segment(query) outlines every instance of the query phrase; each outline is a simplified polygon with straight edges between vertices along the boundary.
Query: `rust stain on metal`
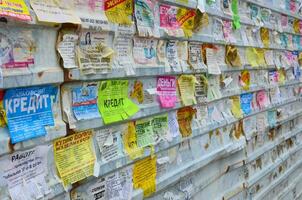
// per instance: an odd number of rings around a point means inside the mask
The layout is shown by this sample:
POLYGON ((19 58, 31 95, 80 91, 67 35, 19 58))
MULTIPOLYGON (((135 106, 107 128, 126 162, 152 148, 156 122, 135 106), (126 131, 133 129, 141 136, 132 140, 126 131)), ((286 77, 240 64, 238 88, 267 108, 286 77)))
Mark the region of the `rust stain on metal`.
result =
POLYGON ((11 143, 11 139, 9 139, 8 144, 9 152, 12 153, 15 151, 14 146, 15 145, 11 143))
POLYGON ((40 72, 38 72, 38 77, 41 78, 43 76, 44 72, 42 71, 40 72))

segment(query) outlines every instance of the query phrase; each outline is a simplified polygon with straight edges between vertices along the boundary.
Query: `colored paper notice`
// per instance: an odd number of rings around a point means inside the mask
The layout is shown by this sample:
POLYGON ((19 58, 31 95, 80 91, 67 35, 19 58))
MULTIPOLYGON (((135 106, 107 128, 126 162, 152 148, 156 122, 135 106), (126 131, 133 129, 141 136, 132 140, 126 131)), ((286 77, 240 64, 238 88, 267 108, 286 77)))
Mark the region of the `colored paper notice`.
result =
POLYGON ((164 140, 168 139, 166 137, 168 133, 168 115, 166 114, 162 115, 153 117, 151 122, 152 122, 153 133, 154 137, 155 143, 159 143, 162 140, 166 141, 164 140))
POLYGON ((137 144, 137 140, 135 127, 134 122, 129 122, 128 125, 128 127, 123 134, 123 142, 125 153, 133 160, 138 158, 142 156, 143 154, 143 148, 139 148, 137 144))
POLYGON ((250 72, 248 70, 244 70, 243 72, 242 70, 240 77, 240 81, 239 81, 241 86, 243 90, 247 90, 246 91, 250 89, 250 72))
POLYGON ((243 117, 241 109, 240 101, 240 97, 238 96, 234 96, 230 98, 231 100, 232 105, 231 106, 231 111, 234 117, 238 119, 243 117))
POLYGON ((271 127, 275 127, 277 121, 276 117, 277 119, 277 112, 276 110, 272 110, 267 112, 268 125, 271 127))
POLYGON ((251 93, 245 93, 247 94, 242 94, 240 95, 240 99, 241 109, 245 115, 247 115, 251 113, 252 111, 252 106, 253 94, 251 93))
POLYGON ((195 21, 196 11, 193 9, 189 9, 182 7, 183 8, 178 8, 178 10, 176 16, 177 21, 179 25, 182 29, 186 37, 191 37, 193 32, 194 26, 195 25, 194 22, 195 21))
POLYGON ((106 81, 101 81, 98 92, 98 107, 105 124, 111 123, 127 119, 132 116, 139 111, 139 107, 131 101, 128 97, 128 80, 108 80, 106 81))
POLYGON ((27 21, 31 21, 31 18, 29 10, 24 1, 25 0, 1 0, 0 3, 0 16, 3 17, 10 17, 18 20, 27 21))
POLYGON ((257 58, 258 60, 257 51, 255 48, 249 47, 247 48, 246 49, 246 57, 249 64, 253 67, 258 67, 258 65, 257 58))
POLYGON ((178 79, 178 85, 183 105, 187 106, 196 104, 195 89, 195 84, 197 83, 196 78, 194 75, 181 75, 178 79))
POLYGON ((155 2, 151 0, 136 0, 135 3, 135 13, 136 23, 138 31, 139 36, 144 37, 150 37, 154 36, 155 37, 159 37, 159 28, 158 24, 155 23, 155 13, 157 12, 158 6, 156 6, 156 2, 155 2))
POLYGON ((80 18, 76 15, 74 10, 72 9, 74 6, 72 1, 54 0, 30 0, 30 4, 34 11, 37 16, 37 17, 40 22, 55 23, 69 23, 80 24, 81 22, 80 18))
POLYGON ((144 119, 136 121, 136 125, 135 126, 137 142, 138 146, 141 148, 153 145, 155 142, 155 138, 153 130, 152 123, 151 119, 144 119))
POLYGON ((143 83, 140 81, 136 80, 134 83, 133 89, 130 94, 130 96, 131 98, 136 100, 139 104, 142 104, 144 101, 144 94, 143 83))
POLYGON ((262 91, 258 91, 256 94, 256 101, 259 108, 259 109, 263 109, 267 107, 269 105, 269 101, 266 93, 265 90, 260 90, 262 91))
POLYGON ((159 76, 157 79, 157 91, 158 99, 162 108, 171 108, 175 107, 176 102, 177 98, 176 93, 176 77, 170 76, 159 76))
POLYGON ((104 0, 104 8, 105 14, 110 22, 118 24, 124 24, 131 25, 132 21, 131 18, 133 11, 133 1, 131 0, 104 0))
POLYGON ((179 8, 174 6, 163 4, 161 4, 159 8, 160 18, 160 27, 164 29, 168 35, 173 35, 177 37, 182 37, 184 36, 184 32, 181 28, 179 23, 177 19, 177 13, 179 8))
POLYGON ((194 115, 195 117, 196 110, 191 107, 186 107, 179 109, 177 112, 177 118, 179 126, 179 127, 182 137, 187 137, 191 135, 192 133, 192 122, 194 115))
POLYGON ((142 189, 144 192, 144 197, 148 197, 156 191, 156 176, 157 172, 156 165, 156 157, 151 157, 151 156, 139 161, 138 161, 134 164, 133 173, 133 185, 135 189, 142 189))
POLYGON ((265 48, 269 48, 270 44, 270 36, 269 29, 261 27, 260 30, 260 36, 263 44, 265 48))
POLYGON ((97 89, 98 89, 96 85, 89 85, 91 86, 86 86, 73 88, 72 93, 72 109, 75 116, 77 120, 85 120, 89 119, 100 118, 100 116, 97 104, 97 89))
POLYGON ((72 184, 90 176, 93 175, 95 161, 96 159, 93 145, 92 134, 91 129, 86 131, 79 132, 70 136, 58 139, 53 142, 54 152, 54 156, 55 162, 59 175, 63 182, 63 186, 65 187, 68 185, 72 184))
POLYGON ((4 95, 4 91, 0 91, 0 127, 5 127, 7 123, 6 113, 4 108, 3 101, 4 95))
POLYGON ((48 172, 47 165, 47 158, 49 147, 47 146, 37 146, 37 147, 24 151, 19 151, 4 157, 0 160, 1 180, 1 184, 7 184, 9 193, 12 200, 38 199, 40 199, 49 194, 51 191, 45 180, 46 176, 48 172))
POLYGON ((228 66, 235 67, 241 67, 242 65, 240 57, 238 50, 235 46, 231 45, 228 45, 226 46, 225 61, 228 66))
POLYGON ((4 106, 6 113, 7 121, 11 139, 12 144, 23 141, 42 136, 46 134, 45 126, 54 126, 54 121, 52 111, 52 105, 56 99, 57 94, 58 90, 57 87, 51 86, 38 86, 34 87, 10 89, 5 92, 4 99, 4 106))
POLYGON ((232 15, 233 23, 233 28, 236 29, 240 29, 241 25, 240 22, 240 18, 238 10, 238 0, 232 0, 231 4, 231 8, 233 16, 232 15))

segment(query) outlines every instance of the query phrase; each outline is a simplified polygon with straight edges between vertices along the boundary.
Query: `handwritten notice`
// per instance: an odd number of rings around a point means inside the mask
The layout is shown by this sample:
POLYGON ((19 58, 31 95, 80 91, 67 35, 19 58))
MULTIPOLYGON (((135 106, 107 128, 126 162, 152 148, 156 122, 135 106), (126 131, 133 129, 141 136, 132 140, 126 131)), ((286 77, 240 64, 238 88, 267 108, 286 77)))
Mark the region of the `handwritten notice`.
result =
POLYGON ((72 109, 75 116, 77 120, 82 120, 89 119, 100 118, 99 109, 98 111, 97 102, 97 86, 95 85, 89 85, 91 86, 86 86, 73 88, 72 93, 72 109))
POLYGON ((46 134, 45 126, 54 126, 54 121, 52 111, 52 105, 56 98, 58 90, 57 87, 51 86, 37 86, 35 87, 10 89, 5 92, 4 99, 4 108, 6 112, 8 126, 12 143, 15 144, 15 143, 42 136, 46 134))
POLYGON ((36 199, 42 198, 51 192, 49 188, 46 183, 45 177, 47 173, 47 155, 49 150, 48 146, 38 146, 34 148, 24 151, 19 151, 4 157, 0 161, 0 167, 2 179, 7 184, 10 195, 13 200, 36 199))
POLYGON ((137 112, 139 111, 139 107, 131 101, 128 97, 128 80, 109 80, 107 81, 102 81, 100 84, 98 92, 98 106, 101 113, 103 119, 106 124, 115 122, 127 119, 132 116, 137 112))
POLYGON ((195 117, 196 110, 191 107, 186 107, 179 109, 177 112, 177 118, 181 135, 183 136, 181 137, 187 137, 191 135, 192 133, 192 122, 194 115, 195 117))
POLYGON ((133 11, 133 4, 132 0, 104 0, 104 8, 105 14, 110 22, 118 24, 125 24, 130 25, 132 22, 131 18, 133 11))
POLYGON ((136 127, 135 125, 136 131, 137 143, 140 148, 145 147, 153 145, 155 142, 155 138, 153 130, 152 123, 151 119, 144 119, 136 121, 136 127))
POLYGON ((197 83, 196 78, 194 75, 181 75, 178 79, 178 85, 181 97, 182 103, 186 106, 192 105, 196 104, 195 89, 195 84, 197 83))
POLYGON ((31 18, 28 7, 27 7, 25 2, 24 1, 24 0, 4 0, 0 1, 0 16, 3 17, 10 17, 18 20, 25 21, 31 21, 31 18))
POLYGON ((73 5, 72 1, 65 2, 62 0, 30 0, 30 4, 34 11, 37 16, 37 17, 40 22, 55 23, 69 23, 80 24, 81 22, 80 18, 76 15, 74 10, 72 10, 73 5))
POLYGON ((92 175, 93 175, 95 161, 96 159, 93 145, 92 136, 92 130, 87 131, 79 132, 67 137, 62 138, 55 140, 53 144, 54 152, 54 156, 55 162, 59 175, 63 182, 64 187, 70 184, 72 184, 92 175))
POLYGON ((157 79, 157 91, 158 99, 162 108, 171 108, 175 107, 176 102, 177 98, 176 93, 176 77, 170 76, 159 76, 157 79))
POLYGON ((135 189, 142 189, 144 192, 144 197, 148 197, 156 191, 156 173, 157 175, 156 166, 156 157, 151 157, 151 156, 139 161, 138 161, 134 164, 133 173, 133 185, 135 189))
POLYGON ((127 128, 123 134, 123 142, 125 153, 133 160, 142 156, 143 154, 143 148, 138 147, 136 133, 134 122, 129 122, 127 128))

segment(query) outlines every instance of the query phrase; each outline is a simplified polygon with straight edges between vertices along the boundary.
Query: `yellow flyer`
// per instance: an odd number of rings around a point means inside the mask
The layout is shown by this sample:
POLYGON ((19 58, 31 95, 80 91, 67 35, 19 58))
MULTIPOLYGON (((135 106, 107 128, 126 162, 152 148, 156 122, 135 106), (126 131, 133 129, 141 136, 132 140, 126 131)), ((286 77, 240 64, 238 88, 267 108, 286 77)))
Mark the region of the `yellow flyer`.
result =
POLYGON ((188 106, 196 104, 195 89, 195 85, 198 84, 198 83, 195 76, 193 75, 181 75, 178 79, 178 85, 183 105, 188 106))
POLYGON ((132 23, 131 16, 133 12, 133 1, 131 0, 105 0, 104 3, 104 8, 105 14, 110 22, 114 23, 121 24, 131 25, 132 23))
POLYGON ((194 26, 194 19, 196 15, 196 11, 193 9, 182 8, 178 8, 176 16, 177 21, 182 29, 186 37, 191 37, 193 32, 194 26))
POLYGON ((247 90, 246 91, 250 89, 250 72, 248 70, 244 70, 241 72, 240 79, 240 84, 243 90, 247 90))
POLYGON ((128 123, 128 127, 125 131, 123 135, 123 143, 126 154, 133 160, 138 158, 142 156, 143 156, 143 148, 139 148, 137 144, 136 132, 134 122, 130 122, 128 123))
POLYGON ((263 44, 265 48, 269 48, 270 44, 270 40, 269 29, 261 27, 260 30, 260 36, 263 44))
POLYGON ((228 66, 235 67, 240 67, 242 66, 240 56, 237 48, 233 45, 227 45, 226 48, 225 61, 228 66))
POLYGON ((139 111, 139 107, 128 98, 128 80, 108 80, 106 81, 101 81, 98 92, 98 105, 100 112, 105 124, 111 123, 127 119, 132 116, 139 111))
POLYGON ((133 185, 135 189, 141 188, 144 192, 144 197, 148 197, 156 191, 156 172, 157 174, 156 167, 156 156, 152 157, 151 156, 139 161, 138 161, 134 164, 133 173, 133 185))
POLYGON ((258 57, 257 51, 256 48, 248 47, 246 49, 246 55, 248 63, 253 67, 258 67, 258 65, 259 65, 257 61, 258 57))
POLYGON ((132 99, 136 99, 139 104, 142 104, 144 100, 144 94, 143 83, 140 81, 136 80, 134 84, 133 89, 130 95, 130 96, 132 99))
POLYGON ((10 17, 18 20, 27 21, 31 21, 31 17, 28 8, 25 3, 24 0, 0 0, 0 16, 3 17, 10 17))
POLYGON ((231 97, 232 102, 231 111, 234 117, 238 119, 243 117, 243 114, 241 110, 240 99, 240 97, 238 96, 235 96, 231 97))
POLYGON ((191 135, 192 133, 192 122, 194 115, 195 117, 196 111, 196 110, 191 107, 186 107, 179 109, 177 112, 177 118, 179 126, 180 131, 182 135, 182 137, 187 137, 191 135))
POLYGON ((54 156, 55 162, 59 175, 63 182, 64 188, 68 185, 72 184, 92 175, 93 175, 95 161, 96 159, 93 145, 92 136, 92 130, 86 130, 88 131, 79 132, 67 137, 62 138, 55 140, 53 144, 54 152, 54 156))

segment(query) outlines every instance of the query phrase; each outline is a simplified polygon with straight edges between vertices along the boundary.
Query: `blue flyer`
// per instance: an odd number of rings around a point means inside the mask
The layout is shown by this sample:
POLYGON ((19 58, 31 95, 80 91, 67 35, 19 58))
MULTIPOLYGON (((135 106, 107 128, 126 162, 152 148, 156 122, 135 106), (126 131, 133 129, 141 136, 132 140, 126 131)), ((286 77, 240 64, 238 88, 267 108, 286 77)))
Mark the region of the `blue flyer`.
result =
POLYGON ((46 134, 45 126, 54 126, 54 121, 52 111, 52 104, 56 101, 58 89, 57 87, 49 85, 45 86, 40 86, 24 88, 9 89, 5 92, 3 104, 6 112, 8 127, 11 139, 11 143, 13 144, 34 138, 42 136, 46 134))
POLYGON ((77 87, 72 90, 72 109, 75 116, 77 120, 85 120, 89 119, 100 118, 100 115, 97 104, 97 93, 98 89, 96 85, 91 85, 89 86, 81 87, 77 87))
POLYGON ((252 104, 253 94, 251 93, 247 93, 245 94, 241 94, 240 99, 241 109, 245 115, 247 115, 251 113, 252 111, 252 104))

